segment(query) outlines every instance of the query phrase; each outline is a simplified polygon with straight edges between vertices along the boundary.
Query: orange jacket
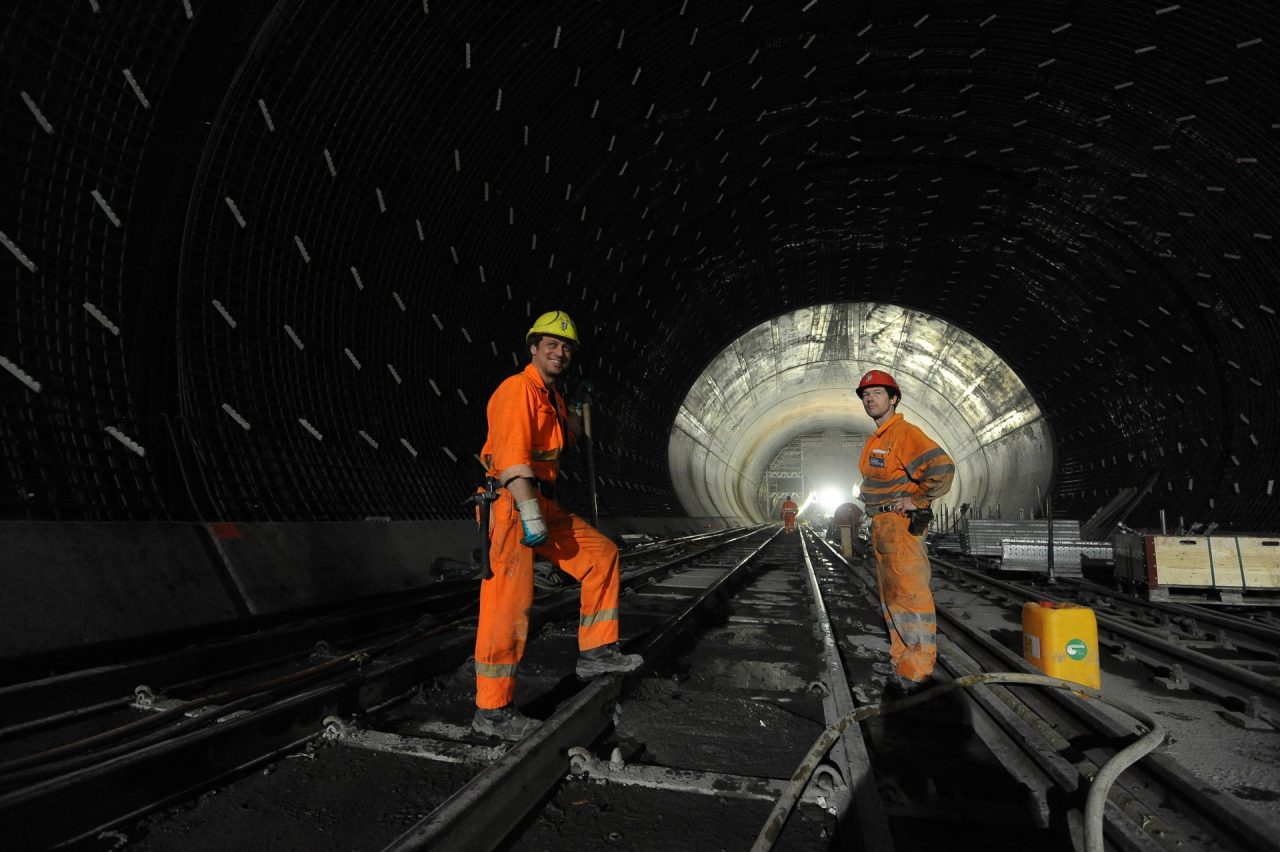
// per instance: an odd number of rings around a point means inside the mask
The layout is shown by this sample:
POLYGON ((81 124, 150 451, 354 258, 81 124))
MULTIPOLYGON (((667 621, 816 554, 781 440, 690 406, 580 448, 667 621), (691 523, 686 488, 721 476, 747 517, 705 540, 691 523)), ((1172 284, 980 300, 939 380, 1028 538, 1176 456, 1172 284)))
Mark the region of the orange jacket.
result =
POLYGON ((954 461, 916 426, 906 421, 901 414, 894 413, 867 439, 858 465, 862 474, 861 498, 869 510, 902 496, 910 497, 915 506, 925 507, 950 489, 955 469, 954 461))
POLYGON ((561 454, 569 434, 565 419, 566 408, 563 396, 553 387, 548 389, 534 365, 529 363, 523 371, 504 380, 493 393, 487 405, 488 435, 480 456, 490 476, 496 476, 513 465, 530 464, 537 479, 551 483, 557 478, 561 454))
POLYGON ((781 512, 784 516, 789 514, 794 515, 798 512, 798 507, 796 503, 788 499, 781 504, 781 512))

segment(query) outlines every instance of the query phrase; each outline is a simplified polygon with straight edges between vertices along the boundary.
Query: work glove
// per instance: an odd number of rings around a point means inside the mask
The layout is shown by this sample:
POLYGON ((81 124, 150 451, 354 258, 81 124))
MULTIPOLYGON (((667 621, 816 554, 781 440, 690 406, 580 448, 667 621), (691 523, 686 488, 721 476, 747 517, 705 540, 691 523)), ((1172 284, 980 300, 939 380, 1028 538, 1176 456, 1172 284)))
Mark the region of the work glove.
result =
POLYGON ((523 533, 520 543, 525 546, 532 547, 545 542, 548 537, 548 528, 542 516, 537 498, 517 503, 517 509, 521 515, 521 521, 523 533))

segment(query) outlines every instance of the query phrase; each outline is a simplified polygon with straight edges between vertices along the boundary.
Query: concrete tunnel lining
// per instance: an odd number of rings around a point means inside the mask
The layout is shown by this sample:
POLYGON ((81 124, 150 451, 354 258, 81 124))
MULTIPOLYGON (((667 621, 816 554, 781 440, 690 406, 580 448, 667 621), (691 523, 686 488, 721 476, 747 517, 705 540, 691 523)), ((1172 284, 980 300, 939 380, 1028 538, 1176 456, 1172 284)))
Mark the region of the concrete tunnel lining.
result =
POLYGON ((942 320, 919 311, 881 303, 844 303, 815 306, 775 317, 747 331, 710 361, 687 394, 671 430, 668 454, 676 494, 689 515, 733 517, 752 522, 772 518, 763 488, 765 466, 796 436, 834 429, 868 436, 874 428, 853 391, 862 373, 871 368, 888 369, 904 389, 899 412, 931 434, 956 460, 957 472, 951 493, 937 504, 954 509, 964 502, 990 511, 1036 507, 1052 485, 1055 458, 1049 428, 1030 392, 1007 364, 982 342, 942 320))

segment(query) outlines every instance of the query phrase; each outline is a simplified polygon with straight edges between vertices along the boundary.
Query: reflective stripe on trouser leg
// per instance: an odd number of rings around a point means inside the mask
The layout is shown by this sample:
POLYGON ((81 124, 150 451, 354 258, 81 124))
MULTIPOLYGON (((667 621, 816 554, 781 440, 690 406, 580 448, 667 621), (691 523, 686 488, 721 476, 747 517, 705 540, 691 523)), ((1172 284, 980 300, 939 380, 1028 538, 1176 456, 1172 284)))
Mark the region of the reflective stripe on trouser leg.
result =
POLYGON ((476 705, 485 710, 509 705, 514 699, 517 667, 523 656, 529 629, 529 612, 533 598, 533 551, 518 542, 523 530, 509 493, 505 491, 493 505, 490 544, 490 561, 494 577, 481 581, 479 619, 475 644, 476 678, 476 705))
POLYGON ((550 560, 581 583, 580 599, 579 648, 584 650, 616 642, 619 636, 618 603, 620 585, 619 570, 619 551, 614 543, 579 517, 565 511, 554 501, 544 501, 543 513, 548 525, 548 540, 536 548, 536 553, 550 560))
POLYGON ((877 575, 882 607, 890 639, 890 653, 898 675, 913 681, 918 681, 932 674, 936 659, 936 613, 929 585, 931 572, 923 537, 912 536, 908 531, 909 520, 901 515, 885 513, 876 516, 873 522, 872 539, 877 561, 877 575))

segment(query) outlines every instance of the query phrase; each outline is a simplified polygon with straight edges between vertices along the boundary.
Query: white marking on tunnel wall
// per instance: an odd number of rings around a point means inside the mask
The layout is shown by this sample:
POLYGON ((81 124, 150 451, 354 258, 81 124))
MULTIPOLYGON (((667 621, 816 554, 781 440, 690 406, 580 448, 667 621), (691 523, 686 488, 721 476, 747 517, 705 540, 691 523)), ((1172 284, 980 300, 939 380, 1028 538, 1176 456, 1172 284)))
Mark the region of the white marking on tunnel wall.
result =
POLYGON ((294 239, 295 244, 303 260, 308 264, 311 262, 311 258, 300 236, 295 234, 294 239))
POLYGON ((393 291, 392 295, 397 304, 402 312, 407 311, 407 308, 404 302, 400 296, 397 291, 393 291))
POLYGON ((363 368, 361 363, 349 348, 344 347, 343 351, 351 362, 359 371, 363 368))
POLYGON ((229 195, 223 198, 225 202, 238 224, 242 229, 246 227, 247 223, 241 212, 235 202, 229 195))
POLYGON ((25 90, 20 92, 21 97, 33 115, 37 122, 48 135, 54 132, 53 127, 43 113, 29 94, 25 90))
POLYGON ((129 68, 124 68, 123 74, 127 82, 135 95, 144 108, 150 109, 150 103, 142 91, 134 76, 129 68))
POLYGON ((85 310, 97 320, 114 335, 119 336, 120 332, 119 327, 109 320, 103 312, 90 302, 87 301, 82 304, 85 310))
POLYGON ((327 148, 323 148, 323 155, 329 172, 332 177, 336 177, 337 175, 336 168, 330 152, 327 148))
POLYGON ((364 285, 361 276, 356 266, 351 266, 350 269, 354 280, 359 290, 364 290, 364 285))
POLYGON ((91 195, 101 209, 102 209, 114 226, 121 227, 121 222, 111 207, 101 193, 97 189, 91 190, 91 195))
POLYGON ((259 107, 262 114, 268 130, 274 132, 275 128, 272 118, 268 110, 265 100, 260 98, 258 102, 259 107))
POLYGON ((457 456, 446 446, 441 445, 441 449, 452 461, 457 462, 457 456))
POLYGON ((363 430, 358 430, 358 434, 375 450, 379 448, 379 443, 366 432, 363 430))
POLYGON ((419 241, 425 241, 425 237, 422 225, 420 219, 415 219, 415 225, 419 241))
POLYGON ((383 193, 380 188, 375 187, 375 192, 379 209, 383 214, 387 210, 383 193))
POLYGON ((145 457, 146 453, 145 448, 113 426, 105 426, 104 431, 110 435, 134 453, 141 457, 145 457))
POLYGON ((388 363, 387 367, 391 375, 397 384, 402 384, 402 380, 400 376, 394 367, 394 366, 388 363))
POLYGON ((224 402, 220 407, 245 430, 249 431, 251 427, 250 423, 241 416, 240 413, 229 404, 224 402))
POLYGON ((219 300, 216 299, 212 300, 212 304, 217 310, 232 329, 234 329, 238 326, 236 322, 219 300))
POLYGON ((469 405, 469 400, 461 389, 455 389, 458 395, 462 401, 464 405, 469 405))
POLYGON ((42 388, 42 384, 27 373, 21 368, 4 356, 0 356, 0 364, 16 378, 23 382, 25 385, 33 391, 39 393, 42 388))
POLYGON ((311 424, 304 418, 299 417, 298 421, 316 440, 321 441, 323 440, 323 435, 311 424))
POLYGON ((37 272, 37 267, 34 263, 4 232, 0 231, 0 241, 14 256, 17 260, 31 272, 37 272))
POLYGON ((442 397, 442 393, 439 388, 434 379, 429 379, 429 384, 432 389, 438 397, 442 397))
POLYGON ((188 20, 192 20, 194 16, 194 12, 190 0, 183 0, 184 14, 188 20))
POLYGON ((304 345, 303 343, 290 325, 286 324, 283 327, 285 331, 299 350, 304 350, 304 345))
POLYGON ((433 313, 432 318, 438 329, 442 331, 445 327, 437 315, 433 313))
POLYGON ((400 442, 408 451, 412 456, 416 458, 418 456, 418 452, 405 438, 401 437, 400 442))

